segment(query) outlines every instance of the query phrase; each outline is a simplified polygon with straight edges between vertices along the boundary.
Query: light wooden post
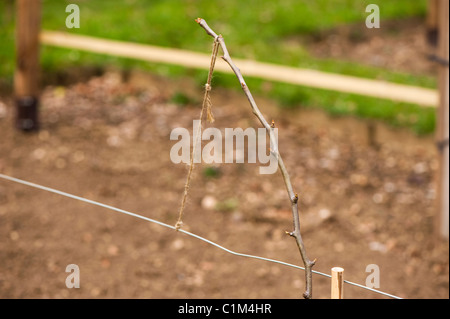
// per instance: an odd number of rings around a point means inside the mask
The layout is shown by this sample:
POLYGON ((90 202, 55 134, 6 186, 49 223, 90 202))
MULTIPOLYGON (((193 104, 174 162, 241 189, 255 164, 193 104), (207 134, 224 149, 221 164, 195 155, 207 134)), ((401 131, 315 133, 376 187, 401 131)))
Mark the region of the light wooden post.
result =
POLYGON ((448 64, 449 58, 449 0, 439 0, 439 41, 438 45, 437 56, 440 62, 439 71, 439 82, 440 104, 437 113, 437 131, 436 136, 439 153, 439 167, 437 179, 437 200, 436 223, 437 233, 448 240, 449 238, 449 68, 448 64))
POLYGON ((16 127, 21 130, 26 131, 34 131, 39 129, 38 116, 39 90, 39 39, 41 16, 41 0, 16 0, 17 9, 16 30, 16 66, 14 84, 17 111, 16 116, 16 127))
POLYGON ((333 267, 331 271, 332 271, 331 286, 331 299, 343 299, 343 280, 344 269, 340 267, 333 267))

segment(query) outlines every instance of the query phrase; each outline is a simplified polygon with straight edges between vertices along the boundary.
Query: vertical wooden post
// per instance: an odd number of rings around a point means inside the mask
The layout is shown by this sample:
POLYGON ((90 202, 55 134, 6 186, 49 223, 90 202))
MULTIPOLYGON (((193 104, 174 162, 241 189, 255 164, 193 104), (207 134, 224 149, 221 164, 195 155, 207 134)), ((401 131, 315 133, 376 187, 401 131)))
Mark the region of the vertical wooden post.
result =
POLYGON ((439 13, 438 6, 439 8, 439 0, 428 0, 428 7, 426 21, 427 41, 430 46, 434 48, 437 46, 438 40, 439 13))
POLYGON ((439 40, 437 53, 437 57, 442 61, 447 61, 447 65, 443 62, 440 63, 438 76, 439 77, 440 104, 437 113, 437 131, 436 136, 439 153, 439 166, 437 182, 437 210, 436 219, 437 233, 449 240, 449 143, 449 68, 448 64, 449 58, 449 0, 439 0, 439 40))
POLYGON ((340 267, 333 267, 331 271, 332 271, 331 286, 331 299, 343 299, 343 280, 344 269, 340 267))
POLYGON ((38 116, 39 90, 39 39, 41 15, 41 0, 16 0, 17 9, 16 24, 16 66, 14 82, 15 93, 17 113, 16 114, 16 127, 21 130, 26 131, 35 131, 39 129, 38 116))

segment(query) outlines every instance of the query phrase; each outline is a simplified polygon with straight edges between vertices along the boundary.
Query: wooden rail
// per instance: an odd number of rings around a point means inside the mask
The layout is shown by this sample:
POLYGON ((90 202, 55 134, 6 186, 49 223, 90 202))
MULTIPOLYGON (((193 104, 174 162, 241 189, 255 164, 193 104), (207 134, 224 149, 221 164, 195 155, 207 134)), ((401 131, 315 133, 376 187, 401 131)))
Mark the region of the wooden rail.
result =
MULTIPOLYGON (((427 107, 436 107, 440 99, 437 90, 388 82, 323 72, 313 70, 296 68, 247 60, 235 59, 236 63, 240 66, 242 73, 246 75, 276 81, 310 87, 356 94, 421 105, 427 107)), ((40 36, 41 44, 80 50, 159 63, 178 65, 191 68, 204 69, 209 67, 210 55, 185 50, 165 48, 147 45, 117 41, 52 31, 43 31, 40 36)), ((216 66, 217 71, 228 73, 232 72, 224 61, 218 60, 216 66)))

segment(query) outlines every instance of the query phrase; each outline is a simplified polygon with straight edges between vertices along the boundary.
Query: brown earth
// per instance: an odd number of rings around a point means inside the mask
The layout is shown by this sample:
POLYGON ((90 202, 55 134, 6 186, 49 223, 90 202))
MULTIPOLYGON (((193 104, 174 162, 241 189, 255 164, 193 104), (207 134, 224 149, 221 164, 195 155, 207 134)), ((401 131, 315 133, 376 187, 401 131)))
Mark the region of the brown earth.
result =
POLYGON ((379 29, 374 28, 370 29, 352 25, 345 25, 329 30, 322 31, 300 40, 307 48, 310 54, 319 58, 330 58, 353 62, 410 74, 435 76, 438 64, 431 61, 428 56, 435 53, 435 48, 428 43, 427 29, 422 19, 416 18, 410 18, 403 20, 391 20, 383 21, 379 29))
MULTIPOLYGON (((344 266, 347 280, 365 285, 367 264, 380 266, 380 290, 406 298, 448 298, 449 259, 447 242, 433 239, 434 181, 437 164, 432 138, 418 138, 407 131, 397 130, 351 118, 330 118, 321 112, 306 109, 282 110, 272 101, 256 98, 268 120, 274 119, 279 130, 279 145, 295 189, 300 195, 302 230, 309 257, 318 259, 314 269, 328 274, 333 266, 344 266)), ((53 194, 0 180, 0 298, 299 298, 304 288, 304 272, 285 266, 234 256, 196 239, 150 223, 53 194), (81 289, 68 289, 65 285, 68 264, 78 264, 81 274, 81 289)), ((133 73, 125 84, 119 73, 110 72, 102 76, 66 88, 47 86, 42 95, 42 130, 33 136, 12 130, 13 115, 11 101, 3 98, 1 106, 0 172, 124 209, 174 225, 176 220, 187 171, 186 165, 171 163, 169 153, 174 142, 168 138, 174 127, 192 128, 192 120, 199 116, 199 105, 180 106, 169 102, 174 93, 183 90, 187 96, 202 96, 202 89, 185 81, 170 80, 133 73)), ((292 227, 289 202, 280 173, 260 176, 257 164, 223 164, 212 166, 202 164, 196 166, 184 222, 184 228, 236 251, 280 260, 301 265, 301 260, 293 239, 284 233, 292 227)), ((213 127, 261 127, 253 116, 243 94, 215 89, 212 96, 216 121, 213 127)), ((314 275, 314 298, 330 298, 330 279, 314 275)), ((352 286, 345 285, 346 298, 379 298, 383 296, 352 286)))

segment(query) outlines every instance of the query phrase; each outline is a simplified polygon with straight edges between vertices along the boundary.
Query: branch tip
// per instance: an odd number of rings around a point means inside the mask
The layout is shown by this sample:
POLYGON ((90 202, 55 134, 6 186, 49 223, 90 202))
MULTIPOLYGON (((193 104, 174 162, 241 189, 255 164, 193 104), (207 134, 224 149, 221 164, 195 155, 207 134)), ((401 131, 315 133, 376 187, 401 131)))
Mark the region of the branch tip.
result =
POLYGON ((202 18, 198 18, 194 20, 199 24, 200 24, 203 19, 202 18))

